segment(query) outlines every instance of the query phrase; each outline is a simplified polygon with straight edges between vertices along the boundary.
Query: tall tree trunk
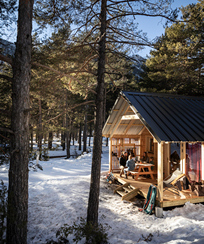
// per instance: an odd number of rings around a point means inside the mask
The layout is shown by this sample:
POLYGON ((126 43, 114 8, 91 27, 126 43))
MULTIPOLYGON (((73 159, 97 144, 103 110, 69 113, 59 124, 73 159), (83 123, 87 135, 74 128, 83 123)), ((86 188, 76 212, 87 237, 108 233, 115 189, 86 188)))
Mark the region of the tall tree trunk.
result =
POLYGON ((40 154, 40 160, 42 156, 42 142, 43 136, 42 121, 42 112, 41 101, 39 98, 38 102, 39 106, 39 113, 38 128, 38 146, 40 154))
POLYGON ((49 132, 48 146, 48 149, 51 150, 52 148, 53 134, 52 130, 51 132, 49 132))
POLYGON ((31 131, 30 132, 30 149, 32 153, 33 150, 33 128, 30 124, 31 131))
MULTIPOLYGON (((61 133, 61 143, 62 149, 64 152, 65 148, 65 134, 64 129, 61 133)), ((65 128, 66 127, 65 125, 66 123, 65 122, 65 118, 63 115, 62 127, 65 128)))
POLYGON ((69 124, 67 124, 66 129, 66 152, 67 156, 66 157, 67 159, 70 158, 70 135, 69 128, 69 124))
POLYGON ((102 0, 101 7, 100 21, 101 21, 100 33, 99 50, 98 66, 97 83, 96 107, 96 111, 95 126, 94 135, 93 152, 92 161, 91 178, 89 198, 88 202, 87 217, 87 222, 91 222, 93 225, 98 226, 98 211, 99 203, 100 181, 101 162, 102 142, 102 135, 103 115, 103 111, 104 89, 104 84, 105 62, 105 55, 106 33, 106 16, 107 0, 102 0))
POLYGON ((103 112, 103 127, 104 127, 106 119, 106 85, 105 83, 104 94, 104 99, 103 112))
POLYGON ((82 123, 80 121, 79 134, 78 142, 79 144, 79 152, 81 149, 81 137, 82 127, 82 123))
POLYGON ((72 129, 72 145, 75 145, 75 131, 76 130, 72 129))
POLYGON ((12 95, 12 110, 11 127, 13 132, 11 140, 11 151, 9 175, 8 203, 7 226, 7 244, 23 244, 27 243, 27 228, 28 206, 28 173, 29 151, 29 112, 30 108, 29 97, 30 85, 31 63, 31 51, 32 41, 31 37, 32 25, 32 20, 33 0, 19 0, 18 25, 18 32, 15 55, 13 62, 13 72, 12 95))
POLYGON ((70 125, 71 123, 70 128, 70 146, 71 144, 71 140, 73 145, 74 145, 74 133, 73 122, 73 118, 71 118, 71 122, 70 125))
POLYGON ((36 144, 38 144, 38 132, 36 130, 35 137, 36 144))
POLYGON ((89 148, 91 144, 92 130, 92 125, 90 121, 90 125, 89 129, 90 127, 89 132, 89 148))
POLYGON ((109 140, 107 136, 106 141, 106 146, 108 146, 108 142, 109 140))
POLYGON ((68 92, 67 90, 66 101, 66 144, 67 158, 70 158, 70 133, 69 129, 70 130, 69 126, 70 122, 69 124, 68 109, 68 92))
POLYGON ((48 134, 47 133, 43 133, 42 135, 42 139, 45 139, 43 141, 45 145, 48 141, 48 134))
POLYGON ((83 152, 86 152, 87 150, 87 105, 85 108, 84 123, 83 138, 83 152))

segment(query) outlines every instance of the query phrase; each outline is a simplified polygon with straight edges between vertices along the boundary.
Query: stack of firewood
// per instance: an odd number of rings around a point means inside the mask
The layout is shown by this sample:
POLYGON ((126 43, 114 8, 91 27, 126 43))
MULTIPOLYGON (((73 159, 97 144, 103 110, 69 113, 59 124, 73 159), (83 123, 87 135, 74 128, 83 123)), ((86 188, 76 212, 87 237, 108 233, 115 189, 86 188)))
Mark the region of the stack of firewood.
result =
POLYGON ((202 182, 192 182, 189 186, 192 192, 195 192, 197 196, 204 196, 204 183, 202 182))

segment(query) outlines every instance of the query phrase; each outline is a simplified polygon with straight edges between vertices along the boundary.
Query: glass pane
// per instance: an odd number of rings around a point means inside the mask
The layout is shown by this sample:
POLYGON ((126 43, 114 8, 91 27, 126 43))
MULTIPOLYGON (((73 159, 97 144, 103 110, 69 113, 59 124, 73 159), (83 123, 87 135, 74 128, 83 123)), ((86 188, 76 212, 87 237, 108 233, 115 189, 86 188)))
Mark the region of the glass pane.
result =
POLYGON ((117 139, 116 138, 112 138, 112 145, 116 145, 117 139))
POLYGON ((119 161, 117 157, 112 157, 112 169, 119 169, 120 168, 119 161))
POLYGON ((140 140, 136 138, 137 139, 133 138, 135 139, 131 138, 131 144, 139 145, 140 144, 140 140))
POLYGON ((129 138, 124 138, 124 144, 129 144, 129 138))

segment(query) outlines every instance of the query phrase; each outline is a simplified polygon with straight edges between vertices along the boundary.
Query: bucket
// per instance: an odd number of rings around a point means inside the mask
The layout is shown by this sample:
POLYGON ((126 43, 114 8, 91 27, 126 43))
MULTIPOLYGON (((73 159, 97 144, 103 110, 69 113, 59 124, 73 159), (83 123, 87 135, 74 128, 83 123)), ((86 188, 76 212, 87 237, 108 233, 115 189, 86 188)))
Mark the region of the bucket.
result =
POLYGON ((157 207, 155 207, 155 216, 159 218, 162 218, 163 216, 163 208, 157 207))

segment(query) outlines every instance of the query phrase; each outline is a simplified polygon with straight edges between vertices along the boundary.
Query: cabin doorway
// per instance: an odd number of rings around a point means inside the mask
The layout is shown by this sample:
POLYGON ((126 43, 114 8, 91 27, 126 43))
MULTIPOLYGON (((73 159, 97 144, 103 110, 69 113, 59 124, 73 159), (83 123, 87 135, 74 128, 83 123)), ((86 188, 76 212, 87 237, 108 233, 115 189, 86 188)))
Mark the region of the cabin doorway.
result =
POLYGON ((170 173, 174 172, 176 169, 181 170, 180 159, 180 143, 171 143, 170 150, 170 173))

